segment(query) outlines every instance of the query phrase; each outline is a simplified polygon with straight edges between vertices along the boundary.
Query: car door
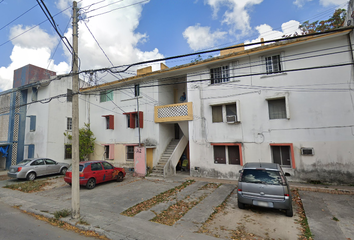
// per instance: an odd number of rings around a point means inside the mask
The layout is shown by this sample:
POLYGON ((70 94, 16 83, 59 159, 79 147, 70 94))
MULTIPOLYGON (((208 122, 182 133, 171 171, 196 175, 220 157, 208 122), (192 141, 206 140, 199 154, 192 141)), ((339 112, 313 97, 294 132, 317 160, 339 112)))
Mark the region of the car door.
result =
POLYGON ((110 163, 106 162, 102 162, 102 164, 104 168, 104 172, 105 172, 103 177, 103 181, 109 181, 113 179, 113 174, 114 168, 110 163))
POLYGON ((45 175, 46 173, 46 168, 45 161, 43 159, 39 159, 37 160, 32 163, 31 164, 32 169, 36 172, 37 176, 45 175))
POLYGON ((59 172, 59 167, 61 167, 57 165, 56 162, 50 159, 46 159, 44 160, 46 164, 46 174, 54 174, 59 172))
POLYGON ((103 181, 104 171, 102 166, 100 162, 95 162, 97 163, 91 163, 91 170, 92 176, 96 179, 96 183, 101 183, 103 181))

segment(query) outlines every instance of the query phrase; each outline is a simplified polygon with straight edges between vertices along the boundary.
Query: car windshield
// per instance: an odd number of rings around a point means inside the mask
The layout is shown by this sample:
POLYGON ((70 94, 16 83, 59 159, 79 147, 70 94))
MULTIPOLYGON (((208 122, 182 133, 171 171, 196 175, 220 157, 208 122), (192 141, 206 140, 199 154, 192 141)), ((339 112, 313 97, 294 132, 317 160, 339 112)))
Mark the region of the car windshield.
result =
POLYGON ((243 182, 252 183, 258 183, 276 185, 283 185, 284 183, 278 171, 267 170, 263 169, 244 169, 242 175, 242 177, 241 181, 243 182))
MULTIPOLYGON (((82 172, 84 168, 84 166, 80 164, 79 167, 79 172, 82 172)), ((70 168, 69 166, 68 171, 72 171, 72 165, 70 165, 70 168)))
POLYGON ((16 164, 17 165, 18 165, 22 166, 27 164, 33 160, 27 159, 24 160, 16 164))

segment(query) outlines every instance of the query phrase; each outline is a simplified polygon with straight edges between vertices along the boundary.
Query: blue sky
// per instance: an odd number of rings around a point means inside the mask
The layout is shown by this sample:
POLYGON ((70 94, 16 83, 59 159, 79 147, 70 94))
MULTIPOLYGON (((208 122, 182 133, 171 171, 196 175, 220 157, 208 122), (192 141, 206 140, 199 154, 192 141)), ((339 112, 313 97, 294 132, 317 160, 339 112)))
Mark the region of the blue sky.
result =
MULTIPOLYGON (((79 53, 81 70, 102 68, 127 64, 159 58, 181 55, 209 49, 225 47, 241 43, 256 42, 262 37, 266 40, 280 38, 284 33, 288 34, 298 31, 298 25, 307 20, 312 21, 330 18, 336 8, 347 8, 347 1, 343 0, 149 0, 83 0, 78 2, 83 18, 79 24, 79 53)), ((41 9, 35 0, 0 0, 0 92, 12 88, 13 71, 28 64, 32 64, 55 71, 59 74, 70 73, 71 65, 71 56, 62 43, 41 9)), ((44 0, 62 34, 72 43, 71 9, 72 1, 66 0, 44 0)), ((194 57, 176 60, 164 62, 170 67, 190 62, 194 57)), ((101 83, 114 80, 110 75, 100 75, 101 83)), ((131 69, 128 76, 134 73, 136 69, 131 69)), ((158 64, 154 64, 153 69, 158 70, 158 64)))

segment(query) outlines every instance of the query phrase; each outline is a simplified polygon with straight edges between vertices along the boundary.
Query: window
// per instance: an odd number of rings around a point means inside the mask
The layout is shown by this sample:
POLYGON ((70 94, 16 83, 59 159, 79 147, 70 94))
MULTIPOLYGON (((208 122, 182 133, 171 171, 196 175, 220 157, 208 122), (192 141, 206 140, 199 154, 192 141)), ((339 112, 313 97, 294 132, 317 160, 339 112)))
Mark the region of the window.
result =
POLYGON ((137 84, 134 86, 134 90, 135 96, 136 97, 140 96, 140 88, 139 84, 137 84))
POLYGON ((105 170, 114 169, 114 168, 111 164, 106 162, 102 162, 102 164, 105 170))
POLYGON ((38 91, 37 87, 32 87, 32 97, 31 98, 32 102, 39 100, 38 99, 38 91))
POLYGON ((72 98, 73 94, 71 89, 67 89, 67 102, 72 102, 72 98))
POLYGON ((65 145, 65 147, 64 152, 65 150, 64 157, 66 159, 71 159, 72 157, 72 145, 65 145))
POLYGON ((106 144, 108 145, 104 145, 104 152, 105 150, 104 154, 106 160, 107 159, 113 160, 114 158, 114 144, 106 144))
POLYGON ((217 164, 242 165, 242 154, 240 150, 241 144, 237 143, 212 143, 213 147, 214 155, 214 163, 217 164))
POLYGON ((106 91, 100 92, 100 102, 114 101, 113 100, 113 92, 112 90, 110 91, 106 91))
POLYGON ((68 116, 67 121, 67 130, 72 130, 72 118, 69 118, 68 116))
POLYGON ((97 162, 99 163, 92 163, 91 166, 91 170, 94 171, 103 170, 101 163, 97 162))
POLYGON ((40 160, 37 160, 32 163, 31 162, 31 166, 41 165, 45 165, 44 160, 42 159, 38 159, 40 160))
POLYGON ((233 123, 240 122, 239 106, 239 102, 237 100, 236 102, 220 105, 212 105, 212 122, 215 123, 222 122, 233 123))
POLYGON ((105 115, 101 117, 105 117, 105 123, 106 129, 114 129, 114 115, 105 115))
POLYGON ((271 146, 272 151, 273 161, 275 163, 277 163, 283 167, 291 167, 291 157, 290 146, 271 146))
POLYGON ((266 72, 267 74, 280 73, 281 71, 281 66, 280 55, 272 55, 274 56, 269 56, 265 57, 266 68, 266 72))
POLYGON ((144 121, 143 116, 143 112, 139 111, 139 122, 138 119, 138 112, 133 112, 125 113, 123 114, 127 116, 127 127, 130 128, 134 128, 138 127, 143 128, 143 123, 144 121))
POLYGON ((134 160, 134 146, 127 146, 127 160, 134 160))
POLYGON ((45 159, 46 166, 47 165, 56 165, 56 162, 50 159, 45 159))
POLYGON ((33 144, 29 145, 28 146, 28 158, 33 158, 34 156, 35 145, 33 144))
POLYGON ((30 119, 30 131, 33 132, 36 130, 36 116, 28 116, 30 119))
POLYGON ((211 80, 211 84, 215 84, 224 82, 228 82, 229 80, 229 66, 221 66, 223 67, 214 68, 210 69, 211 80))
POLYGON ((284 97, 285 98, 273 99, 268 99, 269 118, 270 119, 283 119, 288 118, 287 113, 286 102, 286 98, 284 97))

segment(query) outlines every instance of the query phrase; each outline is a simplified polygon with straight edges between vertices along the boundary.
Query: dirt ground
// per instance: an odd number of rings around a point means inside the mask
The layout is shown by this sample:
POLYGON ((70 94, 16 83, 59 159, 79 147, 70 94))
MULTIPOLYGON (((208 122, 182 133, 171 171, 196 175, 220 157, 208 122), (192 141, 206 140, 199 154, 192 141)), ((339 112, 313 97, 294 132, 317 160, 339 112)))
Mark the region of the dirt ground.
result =
POLYGON ((216 214, 208 221, 204 225, 201 231, 209 235, 226 239, 285 239, 294 240, 299 239, 301 233, 300 226, 297 222, 298 218, 297 211, 297 206, 293 205, 294 209, 294 217, 286 217, 284 212, 274 209, 269 209, 254 207, 247 207, 241 210, 237 206, 237 193, 235 190, 226 202, 224 210, 216 214))

